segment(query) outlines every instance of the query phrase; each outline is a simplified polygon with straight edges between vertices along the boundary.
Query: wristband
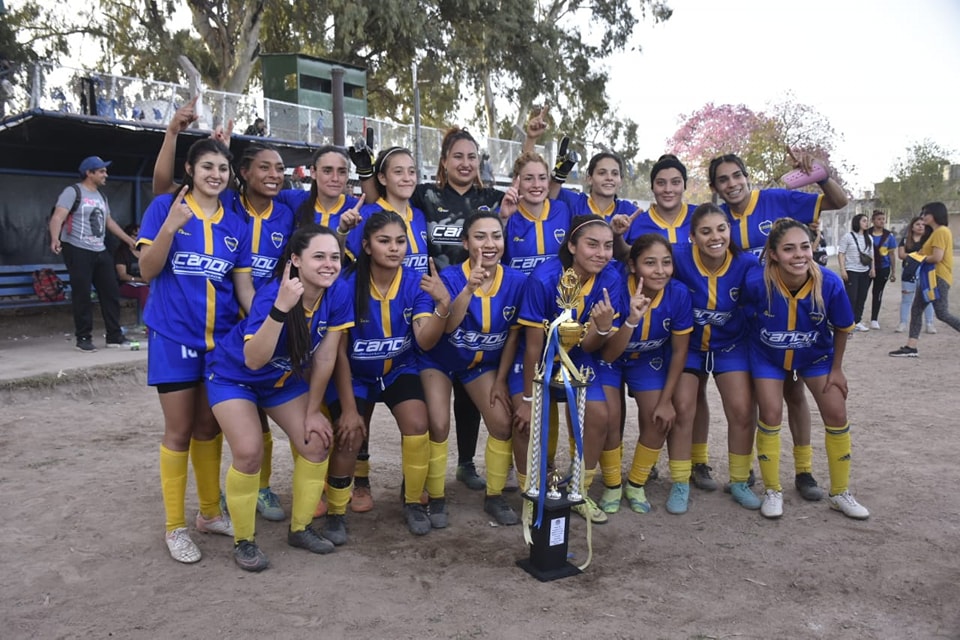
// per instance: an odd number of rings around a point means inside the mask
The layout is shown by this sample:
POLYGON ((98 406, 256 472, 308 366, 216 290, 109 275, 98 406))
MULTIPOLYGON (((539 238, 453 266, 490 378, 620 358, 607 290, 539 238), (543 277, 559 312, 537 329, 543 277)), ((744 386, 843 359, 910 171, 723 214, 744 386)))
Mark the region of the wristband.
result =
POLYGON ((532 402, 534 398, 532 396, 528 396, 525 395, 521 397, 524 402, 532 402))
POLYGON ((441 319, 448 319, 451 313, 450 309, 448 307, 447 313, 444 315, 440 315, 436 306, 433 312, 435 316, 441 319))
POLYGON ((612 326, 611 328, 604 331, 599 330, 595 325, 595 330, 597 335, 600 336, 607 336, 612 330, 612 326))
POLYGON ((625 320, 624 323, 625 326, 631 329, 636 329, 639 325, 639 323, 635 324, 631 323, 629 320, 625 320))
POLYGON ((287 317, 288 313, 279 309, 274 305, 271 309, 269 313, 269 317, 275 321, 279 323, 284 323, 287 317))
POLYGON ((344 237, 348 235, 350 231, 349 230, 345 231, 340 231, 339 225, 336 230, 336 233, 340 236, 344 236, 344 237))

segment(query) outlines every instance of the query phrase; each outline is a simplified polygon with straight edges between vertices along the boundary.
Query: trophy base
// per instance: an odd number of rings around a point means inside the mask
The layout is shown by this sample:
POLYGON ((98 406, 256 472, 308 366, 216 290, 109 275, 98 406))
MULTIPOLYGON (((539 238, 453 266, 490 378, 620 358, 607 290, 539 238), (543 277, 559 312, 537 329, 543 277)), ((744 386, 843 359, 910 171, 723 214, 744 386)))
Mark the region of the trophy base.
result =
MULTIPOLYGON (((571 501, 564 493, 560 499, 545 499, 543 517, 540 527, 531 527, 530 531, 532 540, 529 557, 516 560, 516 565, 540 581, 545 582, 580 574, 581 570, 567 560, 570 524, 571 507, 584 501, 571 501)), ((536 506, 536 499, 524 496, 529 500, 536 506)))

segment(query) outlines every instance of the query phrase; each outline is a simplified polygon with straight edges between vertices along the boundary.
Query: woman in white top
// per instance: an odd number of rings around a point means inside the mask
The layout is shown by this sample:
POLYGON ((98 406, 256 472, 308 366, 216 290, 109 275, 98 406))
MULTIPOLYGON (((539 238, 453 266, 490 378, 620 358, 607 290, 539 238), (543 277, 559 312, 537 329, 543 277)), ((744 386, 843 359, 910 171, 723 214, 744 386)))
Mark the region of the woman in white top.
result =
POLYGON ((854 330, 866 332, 870 330, 862 321, 862 315, 870 283, 875 274, 875 266, 873 262, 873 242, 867 234, 869 223, 867 216, 863 214, 859 214, 853 217, 851 225, 851 231, 841 236, 838 242, 838 250, 839 272, 845 284, 846 292, 853 308, 856 325, 854 330), (869 264, 864 264, 862 257, 869 258, 869 264))

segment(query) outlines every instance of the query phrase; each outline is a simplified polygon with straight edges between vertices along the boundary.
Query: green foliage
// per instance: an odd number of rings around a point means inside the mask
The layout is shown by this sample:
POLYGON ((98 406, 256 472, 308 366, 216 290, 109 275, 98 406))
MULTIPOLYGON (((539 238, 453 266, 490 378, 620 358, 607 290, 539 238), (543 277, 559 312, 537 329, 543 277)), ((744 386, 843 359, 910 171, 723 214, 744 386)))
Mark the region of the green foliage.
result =
POLYGON ((893 175, 876 185, 876 198, 887 211, 889 220, 906 221, 917 213, 924 203, 934 201, 955 202, 958 197, 958 184, 945 180, 944 170, 950 163, 952 151, 929 139, 925 139, 908 147, 904 156, 900 157, 891 169, 893 175))

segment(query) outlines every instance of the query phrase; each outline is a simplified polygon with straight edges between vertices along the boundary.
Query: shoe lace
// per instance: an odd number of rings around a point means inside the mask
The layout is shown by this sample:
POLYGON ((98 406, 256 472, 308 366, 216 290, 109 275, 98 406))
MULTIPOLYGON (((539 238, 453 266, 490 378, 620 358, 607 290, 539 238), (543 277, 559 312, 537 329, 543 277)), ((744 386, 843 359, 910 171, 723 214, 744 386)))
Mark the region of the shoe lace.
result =
POLYGON ((267 506, 271 508, 279 507, 280 505, 278 497, 270 490, 268 489, 261 492, 259 496, 260 500, 267 506))

